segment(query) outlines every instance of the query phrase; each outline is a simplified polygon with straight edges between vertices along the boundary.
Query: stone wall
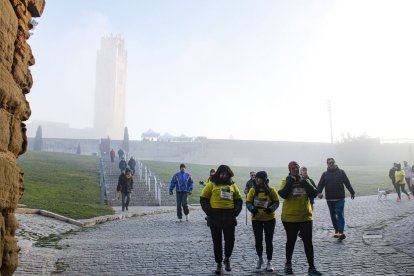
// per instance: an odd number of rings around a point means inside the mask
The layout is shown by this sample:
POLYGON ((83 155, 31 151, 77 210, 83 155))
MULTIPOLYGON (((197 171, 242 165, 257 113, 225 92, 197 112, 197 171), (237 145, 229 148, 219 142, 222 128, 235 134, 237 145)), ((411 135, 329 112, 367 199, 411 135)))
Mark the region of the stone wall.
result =
POLYGON ((17 207, 17 203, 23 194, 24 189, 23 180, 23 173, 15 160, 26 151, 27 146, 26 127, 24 123, 31 115, 30 107, 25 95, 30 92, 33 82, 29 67, 35 63, 30 47, 26 41, 30 35, 30 31, 33 27, 32 17, 38 17, 42 14, 45 4, 45 0, 0 0, 0 212, 0 275, 12 275, 18 266, 18 249, 15 233, 17 224, 14 211, 17 207))

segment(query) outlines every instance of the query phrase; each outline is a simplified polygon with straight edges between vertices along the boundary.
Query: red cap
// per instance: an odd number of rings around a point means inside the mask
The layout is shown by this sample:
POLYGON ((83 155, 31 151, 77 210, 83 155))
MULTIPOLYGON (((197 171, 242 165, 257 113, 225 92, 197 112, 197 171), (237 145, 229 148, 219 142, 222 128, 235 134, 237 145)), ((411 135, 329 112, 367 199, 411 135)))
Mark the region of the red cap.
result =
POLYGON ((294 167, 298 166, 299 168, 299 164, 295 161, 291 161, 288 165, 289 173, 294 167))

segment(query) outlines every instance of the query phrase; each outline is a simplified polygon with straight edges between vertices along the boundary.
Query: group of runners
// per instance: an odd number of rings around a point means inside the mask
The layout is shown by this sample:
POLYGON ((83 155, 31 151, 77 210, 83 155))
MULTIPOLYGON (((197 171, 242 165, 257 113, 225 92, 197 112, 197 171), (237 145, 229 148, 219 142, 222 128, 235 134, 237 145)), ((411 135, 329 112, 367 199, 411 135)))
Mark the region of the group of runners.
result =
MULTIPOLYGON (((266 171, 250 172, 251 178, 248 182, 244 191, 246 195, 246 208, 251 213, 252 225, 255 241, 255 246, 257 257, 256 269, 264 268, 269 272, 275 270, 272 263, 273 253, 273 238, 276 222, 276 211, 280 204, 280 198, 283 199, 281 218, 287 236, 286 249, 286 260, 284 268, 285 274, 293 274, 292 257, 296 241, 298 236, 302 239, 308 264, 308 275, 323 275, 316 268, 314 262, 314 253, 312 239, 313 211, 313 201, 316 196, 321 198, 324 190, 334 230, 333 237, 342 240, 346 238, 344 231, 345 221, 344 216, 345 194, 345 186, 351 194, 351 199, 355 198, 355 192, 345 172, 337 166, 333 158, 327 158, 327 169, 320 178, 318 185, 308 176, 306 167, 300 167, 297 161, 291 161, 288 165, 289 174, 282 181, 279 190, 271 185, 266 171), (263 236, 266 244, 266 262, 263 257, 263 236)), ((235 241, 235 228, 237 224, 237 218, 242 210, 243 201, 241 193, 237 185, 233 180, 234 174, 230 167, 226 165, 220 165, 216 170, 212 169, 206 181, 199 183, 205 185, 200 195, 200 205, 206 216, 207 224, 210 228, 216 265, 215 274, 221 274, 223 270, 232 271, 231 258, 235 241), (222 241, 224 237, 224 257, 222 241)), ((179 172, 173 176, 170 186, 170 195, 176 188, 177 200, 177 220, 182 221, 182 206, 187 220, 189 216, 189 212, 187 204, 187 196, 193 192, 193 181, 191 177, 185 170, 185 165, 181 163, 179 172)))

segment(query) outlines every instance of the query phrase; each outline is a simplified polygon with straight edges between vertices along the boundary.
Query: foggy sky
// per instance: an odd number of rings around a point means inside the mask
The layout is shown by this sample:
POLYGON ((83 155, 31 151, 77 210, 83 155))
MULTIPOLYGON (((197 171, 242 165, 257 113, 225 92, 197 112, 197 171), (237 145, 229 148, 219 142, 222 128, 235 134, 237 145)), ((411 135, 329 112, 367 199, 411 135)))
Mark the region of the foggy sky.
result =
POLYGON ((410 122, 413 113, 414 39, 414 2, 410 1, 169 1, 140 1, 78 0, 74 1, 48 1, 43 15, 29 40, 37 64, 31 67, 35 83, 28 97, 32 110, 31 120, 43 120, 69 123, 71 127, 80 128, 92 127, 94 110, 96 52, 100 47, 100 40, 103 35, 120 34, 125 40, 128 58, 126 121, 131 139, 138 139, 142 133, 150 128, 158 132, 180 135, 262 140, 330 142, 330 136, 327 100, 331 100, 334 141, 341 140, 343 133, 358 136, 363 134, 384 139, 414 138, 410 122))

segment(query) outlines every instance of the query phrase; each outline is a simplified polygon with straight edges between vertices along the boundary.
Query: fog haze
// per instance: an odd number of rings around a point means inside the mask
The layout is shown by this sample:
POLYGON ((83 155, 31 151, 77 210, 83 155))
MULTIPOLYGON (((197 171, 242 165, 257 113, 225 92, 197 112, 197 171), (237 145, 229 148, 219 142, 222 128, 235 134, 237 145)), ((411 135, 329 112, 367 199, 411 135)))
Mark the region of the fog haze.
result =
POLYGON ((96 55, 102 36, 114 34, 124 37, 128 56, 126 121, 131 139, 139 139, 142 132, 151 128, 157 132, 222 139, 232 137, 237 139, 287 141, 330 142, 330 134, 327 101, 331 102, 334 141, 339 141, 345 135, 379 137, 384 140, 414 137, 410 122, 413 111, 414 41, 414 2, 410 1, 141 1, 78 0, 74 1, 48 1, 43 16, 29 41, 37 64, 31 67, 35 85, 27 96, 32 108, 31 120, 43 120, 67 123, 74 128, 91 128, 93 123, 96 55))

